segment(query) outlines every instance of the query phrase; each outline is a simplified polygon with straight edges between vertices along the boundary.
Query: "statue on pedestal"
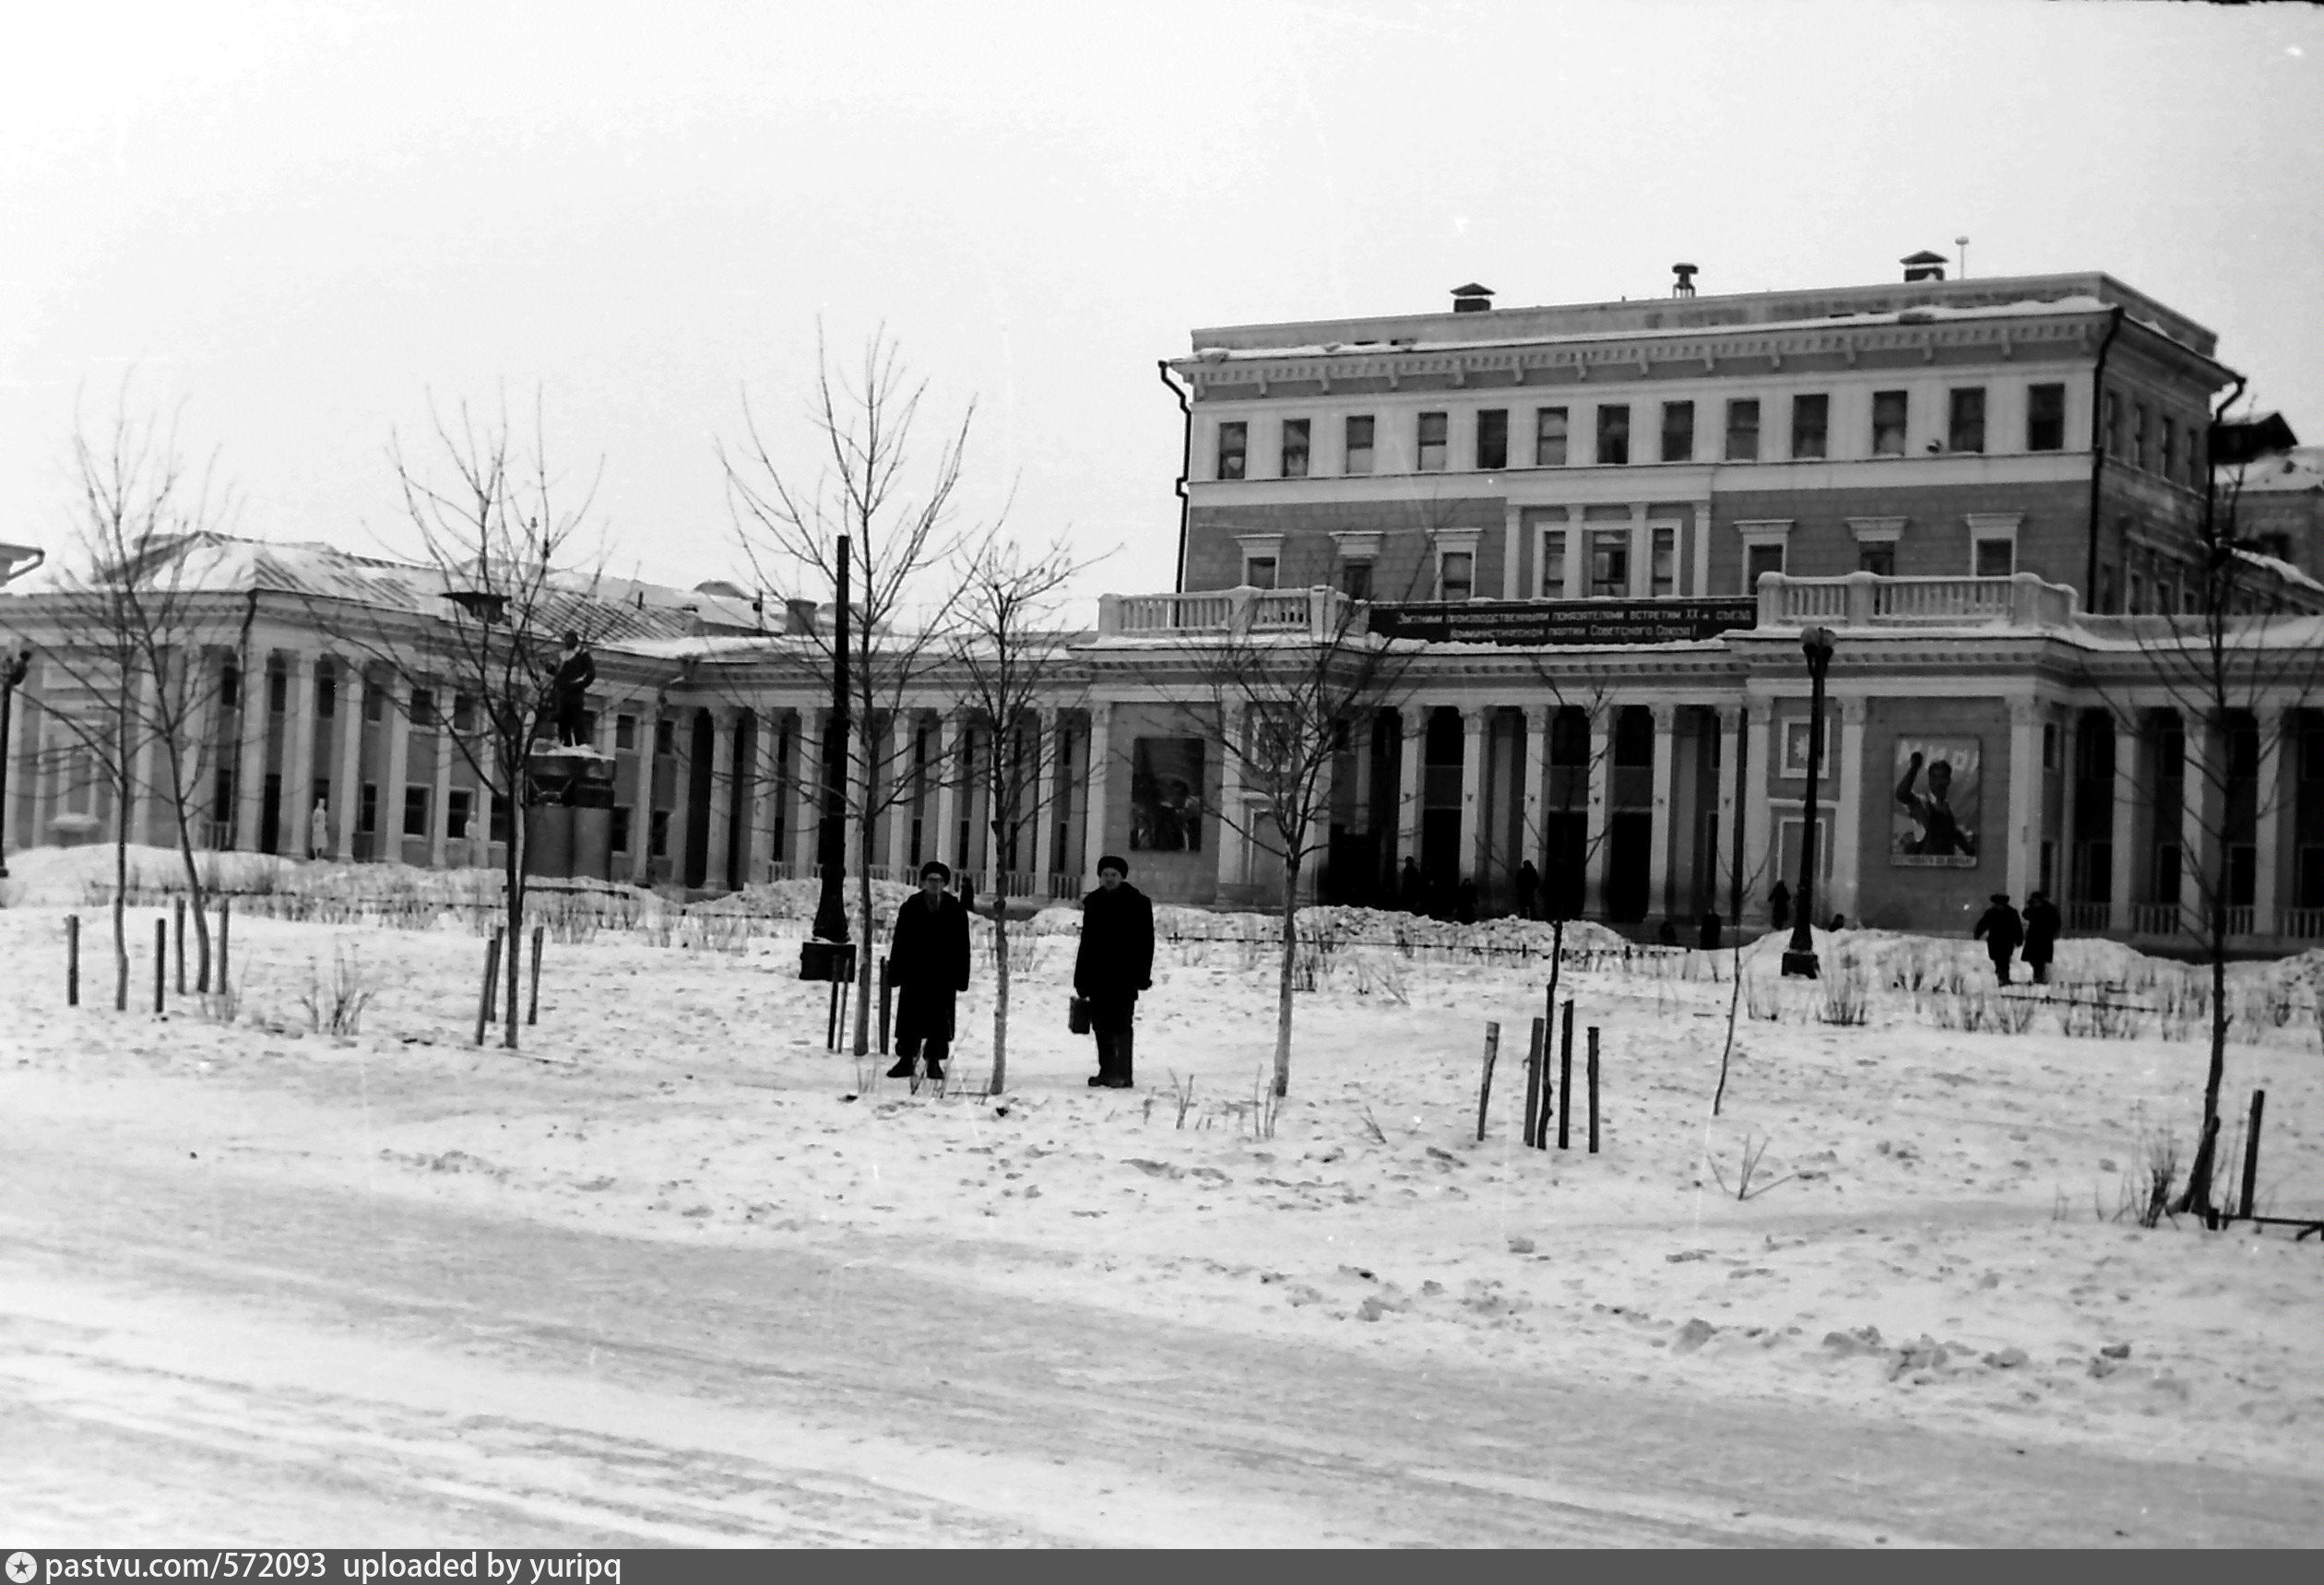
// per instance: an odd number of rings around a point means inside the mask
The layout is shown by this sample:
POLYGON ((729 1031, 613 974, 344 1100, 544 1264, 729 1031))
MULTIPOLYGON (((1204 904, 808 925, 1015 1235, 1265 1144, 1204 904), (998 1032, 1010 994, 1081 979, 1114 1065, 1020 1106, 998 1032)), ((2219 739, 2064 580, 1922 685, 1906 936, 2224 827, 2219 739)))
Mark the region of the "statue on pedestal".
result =
POLYGON ((569 631, 563 636, 563 653, 549 684, 549 706, 560 747, 586 747, 587 690, 597 680, 593 659, 577 633, 569 631))

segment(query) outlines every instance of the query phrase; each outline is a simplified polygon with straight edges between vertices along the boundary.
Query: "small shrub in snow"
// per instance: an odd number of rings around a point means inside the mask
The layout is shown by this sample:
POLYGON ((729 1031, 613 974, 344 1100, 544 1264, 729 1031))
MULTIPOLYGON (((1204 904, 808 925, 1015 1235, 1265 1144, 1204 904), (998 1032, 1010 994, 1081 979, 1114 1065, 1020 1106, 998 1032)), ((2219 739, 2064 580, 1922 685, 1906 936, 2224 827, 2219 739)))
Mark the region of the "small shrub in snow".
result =
POLYGON ((1851 956, 1837 955, 1819 979, 1822 996, 1819 1016, 1824 1023, 1844 1026, 1858 1026, 1868 1023, 1871 991, 1870 976, 1863 964, 1851 956))
POLYGON ((362 1014, 376 992, 373 979, 363 969, 358 954, 351 949, 335 945, 330 974, 326 980, 319 964, 311 965, 310 987, 302 998, 311 1029, 335 1035, 351 1035, 359 1033, 362 1014))

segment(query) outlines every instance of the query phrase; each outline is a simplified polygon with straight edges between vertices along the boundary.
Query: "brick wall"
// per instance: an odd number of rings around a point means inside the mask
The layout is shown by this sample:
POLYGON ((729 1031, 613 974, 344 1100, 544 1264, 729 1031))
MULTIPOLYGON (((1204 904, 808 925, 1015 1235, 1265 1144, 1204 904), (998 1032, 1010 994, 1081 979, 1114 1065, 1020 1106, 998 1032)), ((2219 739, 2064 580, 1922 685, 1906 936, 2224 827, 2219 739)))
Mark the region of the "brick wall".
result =
POLYGON ((1903 517, 1908 520, 1896 547, 1895 574, 1902 576, 1966 575, 1973 571, 1969 514, 2020 513, 2017 569, 2080 588, 2086 559, 2089 499, 2086 482, 2057 481, 2038 484, 1986 484, 1909 488, 1722 492, 1713 498, 1709 574, 1711 593, 1742 593, 1743 555, 1735 526, 1739 520, 1790 519, 1786 570, 1794 576, 1836 576, 1858 571, 1858 545, 1847 521, 1853 517, 1903 517))
POLYGON ((1194 508, 1190 516, 1184 587, 1192 591, 1234 587, 1242 578, 1242 548, 1238 536, 1257 533, 1282 534, 1277 586, 1337 586, 1338 548, 1331 534, 1343 530, 1379 531, 1381 550, 1372 575, 1375 596, 1387 599, 1433 598, 1434 560, 1429 550, 1435 531, 1457 528, 1481 529, 1476 550, 1476 594, 1492 597, 1500 594, 1504 506, 1499 496, 1424 502, 1364 502, 1263 504, 1194 508))

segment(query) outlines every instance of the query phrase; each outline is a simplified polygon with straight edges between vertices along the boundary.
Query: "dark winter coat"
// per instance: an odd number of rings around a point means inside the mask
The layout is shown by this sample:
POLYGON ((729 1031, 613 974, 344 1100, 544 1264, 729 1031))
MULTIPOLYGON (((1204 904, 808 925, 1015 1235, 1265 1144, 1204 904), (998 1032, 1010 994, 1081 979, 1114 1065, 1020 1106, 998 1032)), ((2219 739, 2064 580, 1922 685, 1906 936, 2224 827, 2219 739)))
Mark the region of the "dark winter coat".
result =
POLYGON ((931 901, 924 893, 907 900, 896 912, 889 957, 891 983, 897 988, 896 1039, 951 1039, 954 1035, 954 998, 968 988, 971 956, 967 911, 959 898, 947 893, 931 901))
POLYGON ((2057 906, 2046 899, 2037 903, 2029 903, 2023 916, 2023 958, 2028 964, 2046 964, 2052 960, 2054 944, 2062 929, 2062 917, 2057 906))
POLYGON ((1405 913, 1420 914, 1425 909, 1427 890, 1425 879, 1415 861, 1407 859, 1399 875, 1399 903, 1405 913))
POLYGON ((1772 888, 1769 896, 1769 907, 1771 923, 1773 929, 1780 930, 1789 927, 1791 916, 1791 895, 1787 886, 1780 881, 1772 888))
POLYGON ((561 658, 551 682, 550 691, 554 707, 561 709, 578 705, 596 680, 593 657, 587 648, 581 648, 561 658))
POLYGON ((1119 1001, 1133 999, 1137 993, 1150 988, 1155 941, 1152 906, 1148 897, 1125 881, 1109 893, 1101 886, 1083 899, 1081 934, 1073 980, 1076 993, 1094 1001, 1119 1001))
POLYGON ((2018 910, 2004 903, 1990 905, 1974 926, 1974 935, 1986 941, 1988 952, 1997 959, 2006 957, 2026 939, 2018 910))

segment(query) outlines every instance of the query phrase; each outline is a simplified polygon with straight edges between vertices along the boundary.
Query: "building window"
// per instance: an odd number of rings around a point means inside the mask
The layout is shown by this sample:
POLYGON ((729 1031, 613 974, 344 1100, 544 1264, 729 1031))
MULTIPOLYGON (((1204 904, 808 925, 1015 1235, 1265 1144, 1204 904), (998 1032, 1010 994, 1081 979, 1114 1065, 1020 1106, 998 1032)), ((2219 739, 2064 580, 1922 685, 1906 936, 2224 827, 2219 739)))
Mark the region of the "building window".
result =
POLYGON ((2129 574, 2128 580, 2128 614, 2145 614, 2145 581, 2142 574, 2135 571, 2129 574))
POLYGON ((2105 453, 2117 457, 2123 455, 2122 415, 2119 394, 2109 388, 2103 396, 2103 428, 2105 453))
POLYGON ((1629 462, 1630 410, 1628 405, 1607 405, 1596 408, 1596 462, 1601 465, 1625 465, 1629 462))
POLYGON ((1980 387, 1952 389, 1950 393, 1948 447, 1954 452, 1982 453, 1986 446, 1986 390, 1980 387))
POLYGON ((1242 479, 1246 476, 1248 425, 1243 421, 1221 422, 1218 428, 1217 479, 1242 479))
POLYGON ((619 714, 616 719, 616 751, 634 751, 636 739, 636 718, 634 715, 619 714))
POLYGON ((655 752, 658 757, 671 757, 675 754, 674 723, 668 718, 658 718, 655 725, 655 752))
POLYGON ((1875 455, 1902 455, 1905 454, 1908 408, 1907 392, 1892 391, 1876 391, 1873 395, 1872 449, 1875 455))
POLYGON ((1627 529, 1592 531, 1590 538, 1590 596, 1604 597, 1626 597, 1630 591, 1629 563, 1630 538, 1627 529))
POLYGON ((1537 408, 1536 413, 1536 465, 1541 467, 1561 467, 1567 465, 1569 458, 1569 409, 1563 407, 1537 408))
POLYGON ((402 832, 405 836, 422 836, 427 835, 430 789, 423 786, 408 786, 405 789, 402 832))
POLYGON ((1727 402, 1725 435, 1724 456, 1726 461, 1756 461, 1759 457, 1760 437, 1760 402, 1755 399, 1737 399, 1727 402))
POLYGON ((611 812, 609 846, 611 852, 626 855, 629 851, 632 808, 624 805, 615 807, 611 812))
POLYGON ((1541 540, 1541 591, 1546 597, 1561 597, 1567 590, 1567 531, 1560 529, 1544 530, 1541 540))
POLYGON ((1509 412, 1505 409, 1484 409, 1477 414, 1476 450, 1476 467, 1478 470, 1492 471, 1506 468, 1508 465, 1509 412))
POLYGON ((416 688, 410 693, 409 713, 414 725, 426 726, 432 724, 434 717, 434 702, 433 689, 416 688))
POLYGON ((326 720, 334 718, 336 712, 337 673, 335 668, 326 668, 318 670, 316 705, 318 717, 326 720))
POLYGON ((2015 539, 2008 538, 1980 538, 1975 541, 1974 575, 1981 577, 2007 577, 2014 573, 2015 539))
POLYGON ((1785 569, 1785 541, 1779 539, 1767 539, 1745 544, 1745 586, 1747 592, 1756 592, 1761 576, 1768 573, 1783 574, 1785 569))
POLYGON ((2132 459, 2136 467, 2141 470, 2149 469, 2151 461, 2149 444, 2150 410, 2146 403, 2137 402, 2132 405, 2132 459))
POLYGON ((2159 456, 2158 472, 2166 479, 2176 478, 2176 424, 2172 417, 2166 414, 2160 418, 2159 456))
POLYGON ((2058 727, 2053 723, 2045 723, 2043 727, 2042 761, 2045 769, 2054 771, 2060 768, 2060 735, 2058 727))
POLYGON ((1795 396, 1792 404, 1791 457, 1800 459, 1824 458, 1828 454, 1829 396, 1824 394, 1795 396))
POLYGON ((1651 594, 1659 597, 1676 595, 1676 574, 1677 531, 1675 527, 1655 527, 1651 530, 1651 552, 1650 570, 1651 594))
POLYGON ((364 692, 363 716, 366 721, 374 723, 384 721, 385 714, 387 689, 381 686, 366 686, 364 692))
POLYGON ((1340 591, 1351 599, 1370 600, 1372 593, 1372 563, 1370 560, 1344 561, 1340 570, 1340 591))
POLYGON ((1439 599, 1446 602, 1467 601, 1474 596, 1474 553, 1467 550, 1447 550, 1440 553, 1438 565, 1439 580, 1439 599))
POLYGON ((1277 586, 1277 558, 1273 555, 1246 554, 1244 560, 1242 583, 1257 589, 1271 590, 1277 586))
POLYGON ((286 673, 278 669, 269 669, 267 676, 268 708, 271 713, 281 714, 286 712, 288 700, 288 678, 286 673))
POLYGON ((2029 388, 2026 448, 2032 452, 2063 450, 2065 436, 2065 386, 2061 384, 2040 384, 2029 388))
POLYGON ((1693 459, 1694 406, 1693 401, 1664 402, 1662 408, 1661 460, 1665 462, 1690 462, 1693 459))
POLYGON ((474 727, 475 701, 473 696, 463 692, 455 692, 452 715, 452 725, 455 731, 464 733, 471 732, 474 727))
POLYGON ((1344 473, 1350 475, 1366 475, 1374 472, 1374 446, 1375 419, 1370 416, 1347 417, 1345 427, 1344 473))
POLYGON ((365 783, 361 787, 358 816, 358 832, 366 835, 374 834, 377 829, 379 790, 376 784, 365 783))
POLYGON ((495 792, 490 797, 489 842, 505 845, 511 838, 511 806, 508 795, 495 792))
POLYGON ((472 792, 466 788, 453 788, 448 793, 446 810, 447 835, 454 840, 466 840, 469 834, 468 827, 472 810, 472 792))
POLYGON ((1304 478, 1310 471, 1310 420, 1285 420, 1282 428, 1280 460, 1280 476, 1284 478, 1304 478))
POLYGON ((1858 549, 1858 571, 1884 577, 1895 576, 1895 542, 1891 540, 1860 542, 1858 549))
POLYGON ((2202 489, 2204 466, 2203 455, 2204 431, 2191 422, 2187 429, 2185 440, 2186 482, 2190 488, 2202 489))
POLYGON ((240 702, 240 671, 234 665, 229 663, 223 667, 220 673, 219 692, 221 709, 237 709, 240 702))
POLYGON ((1447 465, 1448 435, 1448 414, 1441 412, 1421 412, 1417 418, 1417 464, 1419 471, 1443 471, 1447 465))
POLYGON ((656 809, 649 816, 649 857, 656 858, 667 858, 669 849, 669 827, 670 810, 656 809))

